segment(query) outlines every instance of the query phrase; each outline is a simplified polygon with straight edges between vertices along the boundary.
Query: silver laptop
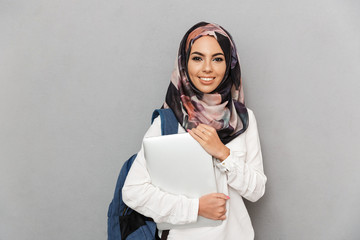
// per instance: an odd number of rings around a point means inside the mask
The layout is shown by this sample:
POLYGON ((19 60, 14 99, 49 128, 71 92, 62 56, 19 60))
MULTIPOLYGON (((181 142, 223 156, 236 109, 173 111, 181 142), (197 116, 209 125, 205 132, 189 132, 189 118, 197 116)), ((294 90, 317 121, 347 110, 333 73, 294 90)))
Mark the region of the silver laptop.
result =
MULTIPOLYGON (((145 138, 143 142, 145 158, 147 163, 147 167, 153 184, 162 190, 174 194, 181 194, 191 198, 199 198, 205 194, 217 192, 217 189, 212 158, 190 134, 186 133, 182 134, 177 134, 145 138)), ((161 230, 179 228, 187 228, 211 226, 217 226, 221 224, 222 220, 212 220, 198 216, 197 222, 188 224, 176 225, 165 223, 160 223, 156 225, 161 230)))

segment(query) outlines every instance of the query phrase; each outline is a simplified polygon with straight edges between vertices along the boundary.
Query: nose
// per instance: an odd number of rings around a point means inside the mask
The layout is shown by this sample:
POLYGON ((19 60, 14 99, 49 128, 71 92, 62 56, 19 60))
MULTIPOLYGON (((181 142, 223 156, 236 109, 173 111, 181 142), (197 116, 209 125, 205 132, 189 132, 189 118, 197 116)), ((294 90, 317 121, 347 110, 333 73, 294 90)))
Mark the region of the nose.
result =
POLYGON ((205 60, 203 63, 203 72, 207 73, 212 72, 212 68, 211 61, 205 60))

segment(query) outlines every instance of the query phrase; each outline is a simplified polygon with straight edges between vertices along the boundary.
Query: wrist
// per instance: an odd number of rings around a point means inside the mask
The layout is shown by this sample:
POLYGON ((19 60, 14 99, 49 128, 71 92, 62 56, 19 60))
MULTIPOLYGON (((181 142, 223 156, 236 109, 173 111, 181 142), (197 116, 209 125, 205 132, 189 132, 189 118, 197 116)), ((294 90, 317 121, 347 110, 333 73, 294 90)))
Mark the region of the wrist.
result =
POLYGON ((225 160, 230 154, 230 149, 225 146, 224 147, 224 148, 221 152, 220 156, 218 158, 221 162, 225 160))
POLYGON ((202 210, 201 206, 202 204, 201 199, 202 201, 201 196, 198 200, 198 215, 201 216, 201 212, 202 210))

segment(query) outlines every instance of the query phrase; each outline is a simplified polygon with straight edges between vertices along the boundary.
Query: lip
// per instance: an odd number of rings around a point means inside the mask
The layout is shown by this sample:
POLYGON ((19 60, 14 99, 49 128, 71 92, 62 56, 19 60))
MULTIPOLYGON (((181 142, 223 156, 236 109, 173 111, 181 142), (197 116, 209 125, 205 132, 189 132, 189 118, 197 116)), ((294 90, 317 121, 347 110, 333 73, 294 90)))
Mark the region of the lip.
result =
POLYGON ((216 78, 217 77, 207 77, 201 76, 203 77, 198 77, 199 81, 203 84, 205 85, 209 85, 213 83, 216 78))

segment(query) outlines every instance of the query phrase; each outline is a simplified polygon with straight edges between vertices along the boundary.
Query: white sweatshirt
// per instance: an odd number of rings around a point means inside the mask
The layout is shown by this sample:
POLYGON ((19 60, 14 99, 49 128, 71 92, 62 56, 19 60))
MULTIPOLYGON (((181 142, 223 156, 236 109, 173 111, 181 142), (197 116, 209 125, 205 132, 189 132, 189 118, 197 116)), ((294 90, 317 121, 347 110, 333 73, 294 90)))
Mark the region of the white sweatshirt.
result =
MULTIPOLYGON (((231 240, 235 239, 246 240, 254 239, 254 232, 249 215, 247 211, 242 198, 246 198, 250 201, 254 202, 263 196, 267 179, 264 174, 260 144, 256 121, 255 117, 252 111, 248 108, 249 120, 248 129, 242 134, 225 145, 230 149, 230 156, 222 162, 214 158, 215 174, 218 188, 218 192, 228 195, 230 198, 227 202, 226 207, 227 211, 225 220, 218 227, 209 227, 182 229, 172 229, 169 234, 168 239, 185 240, 198 240, 202 239, 207 240, 231 240)), ((122 191, 123 195, 123 200, 129 207, 146 216, 153 218, 155 222, 166 222, 174 224, 183 224, 197 221, 199 203, 199 199, 190 199, 181 195, 174 195, 162 191, 151 183, 151 179, 146 167, 146 161, 144 157, 143 148, 141 148, 129 172, 122 191)), ((161 136, 161 124, 159 116, 155 120, 145 135, 145 137, 161 136)), ((179 134, 186 131, 179 125, 179 134)))

